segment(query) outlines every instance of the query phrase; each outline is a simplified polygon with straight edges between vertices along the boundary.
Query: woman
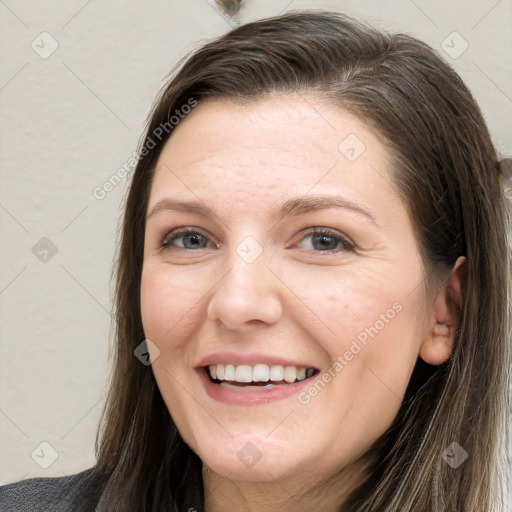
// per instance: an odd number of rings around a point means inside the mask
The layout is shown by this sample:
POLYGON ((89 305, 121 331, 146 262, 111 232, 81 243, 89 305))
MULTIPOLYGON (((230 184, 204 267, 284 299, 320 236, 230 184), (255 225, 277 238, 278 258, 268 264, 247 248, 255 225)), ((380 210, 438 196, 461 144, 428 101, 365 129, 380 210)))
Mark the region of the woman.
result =
POLYGON ((335 12, 300 12, 247 24, 203 46, 192 54, 164 88, 151 114, 127 199, 118 258, 116 300, 117 335, 114 372, 98 438, 96 467, 71 477, 20 482, 2 489, 4 509, 25 501, 52 503, 57 510, 138 511, 320 510, 325 511, 494 511, 503 506, 497 487, 499 441, 504 428, 510 355, 508 213, 498 158, 478 106, 458 76, 426 45, 404 34, 388 35, 335 12))

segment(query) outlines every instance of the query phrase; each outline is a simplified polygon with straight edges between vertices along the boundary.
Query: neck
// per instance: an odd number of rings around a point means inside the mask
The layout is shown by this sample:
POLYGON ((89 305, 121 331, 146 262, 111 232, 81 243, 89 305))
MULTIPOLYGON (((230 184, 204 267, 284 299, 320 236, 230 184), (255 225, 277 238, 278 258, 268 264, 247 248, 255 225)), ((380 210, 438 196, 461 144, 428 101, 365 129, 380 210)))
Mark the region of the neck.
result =
POLYGON ((320 480, 317 476, 307 475, 296 476, 280 480, 273 479, 262 482, 242 482, 227 478, 203 466, 203 476, 205 503, 205 512, 259 512, 263 510, 267 512, 289 512, 317 510, 324 512, 338 512, 348 498, 363 482, 369 475, 370 460, 366 456, 332 477, 320 480))

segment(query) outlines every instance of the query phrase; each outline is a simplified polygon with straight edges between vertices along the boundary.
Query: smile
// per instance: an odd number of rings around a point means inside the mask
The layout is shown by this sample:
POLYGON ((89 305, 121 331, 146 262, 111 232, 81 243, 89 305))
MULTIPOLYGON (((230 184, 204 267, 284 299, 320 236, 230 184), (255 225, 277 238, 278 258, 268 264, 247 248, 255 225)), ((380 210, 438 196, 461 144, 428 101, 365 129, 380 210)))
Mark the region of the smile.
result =
POLYGON ((208 366, 208 371, 211 381, 224 386, 248 387, 252 385, 260 387, 272 387, 275 385, 284 385, 302 381, 314 374, 315 370, 311 368, 292 366, 259 364, 251 365, 217 364, 208 366))
POLYGON ((242 364, 237 365, 221 363, 198 367, 197 371, 204 390, 210 398, 234 406, 252 406, 260 404, 267 404, 294 396, 310 385, 310 381, 319 373, 318 369, 302 366, 256 364, 252 365, 242 364))

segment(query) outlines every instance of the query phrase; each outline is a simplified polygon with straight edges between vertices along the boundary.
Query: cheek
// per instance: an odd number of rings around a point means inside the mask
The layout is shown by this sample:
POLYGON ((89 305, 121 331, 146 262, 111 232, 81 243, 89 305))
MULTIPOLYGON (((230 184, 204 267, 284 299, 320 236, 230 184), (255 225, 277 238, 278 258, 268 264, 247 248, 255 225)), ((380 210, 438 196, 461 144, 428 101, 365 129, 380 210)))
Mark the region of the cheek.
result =
POLYGON ((341 384, 366 401, 358 403, 375 403, 376 395, 381 399, 390 399, 393 403, 402 398, 418 355, 419 347, 424 335, 424 327, 418 314, 426 306, 420 286, 415 290, 413 284, 420 278, 414 270, 407 275, 393 276, 384 268, 374 272, 368 271, 364 275, 340 271, 338 276, 319 273, 312 279, 305 279, 298 274, 288 274, 288 282, 293 284, 293 291, 307 307, 300 316, 302 324, 323 347, 332 362, 337 364, 331 369, 334 376, 345 375, 342 379, 334 379, 336 388, 341 384))
POLYGON ((145 266, 142 271, 140 296, 141 304, 141 314, 144 331, 147 338, 166 344, 169 348, 175 343, 179 343, 190 326, 191 320, 194 316, 194 309, 199 303, 201 295, 201 290, 197 282, 189 272, 183 271, 172 273, 167 269, 156 266, 145 266))
POLYGON ((340 364, 338 368, 343 376, 338 383, 338 389, 350 390, 353 400, 351 410, 347 419, 349 424, 376 428, 375 435, 380 435, 392 422, 397 413, 406 391, 410 378, 418 357, 419 343, 421 336, 416 314, 417 308, 415 300, 405 296, 400 297, 390 304, 389 297, 369 303, 370 311, 365 320, 354 321, 348 324, 339 349, 337 359, 340 364))
POLYGON ((152 370, 165 403, 181 433, 189 445, 196 449, 197 444, 190 423, 182 419, 190 415, 191 407, 189 394, 183 393, 183 384, 185 380, 184 371, 191 367, 192 361, 187 355, 188 341, 197 329, 197 311, 194 307, 201 296, 201 289, 185 269, 172 273, 164 266, 147 264, 142 270, 140 294, 142 322, 145 336, 153 342, 161 351, 160 356, 152 363, 152 370))
POLYGON ((414 310, 415 297, 410 293, 410 286, 404 286, 405 277, 390 278, 386 267, 379 269, 368 269, 363 273, 343 268, 335 269, 310 269, 306 274, 302 268, 282 268, 279 275, 282 280, 299 300, 290 300, 288 307, 295 304, 294 308, 303 308, 302 320, 310 324, 309 329, 315 329, 318 336, 325 332, 325 338, 334 349, 344 349, 344 342, 358 336, 363 341, 377 331, 390 330, 389 326, 399 323, 414 310))

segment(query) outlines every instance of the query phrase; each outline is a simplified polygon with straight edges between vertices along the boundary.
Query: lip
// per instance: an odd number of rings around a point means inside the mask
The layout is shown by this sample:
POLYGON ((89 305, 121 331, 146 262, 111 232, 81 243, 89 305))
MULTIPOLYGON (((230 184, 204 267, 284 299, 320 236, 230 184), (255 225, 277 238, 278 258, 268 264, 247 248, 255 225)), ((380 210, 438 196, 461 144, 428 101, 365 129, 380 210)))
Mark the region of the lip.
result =
POLYGON ((295 360, 291 360, 276 356, 257 353, 244 354, 226 351, 223 351, 208 355, 202 358, 197 365, 196 370, 206 366, 221 364, 246 365, 253 366, 257 364, 266 364, 269 366, 273 365, 292 366, 310 368, 318 370, 315 366, 295 360))
POLYGON ((227 388, 213 382, 209 379, 207 367, 201 367, 196 369, 202 385, 207 393, 212 399, 231 405, 255 405, 273 402, 290 397, 299 393, 305 388, 311 385, 312 381, 317 377, 316 373, 302 381, 291 384, 287 384, 277 385, 273 388, 261 389, 256 388, 250 389, 243 387, 239 389, 227 388))

